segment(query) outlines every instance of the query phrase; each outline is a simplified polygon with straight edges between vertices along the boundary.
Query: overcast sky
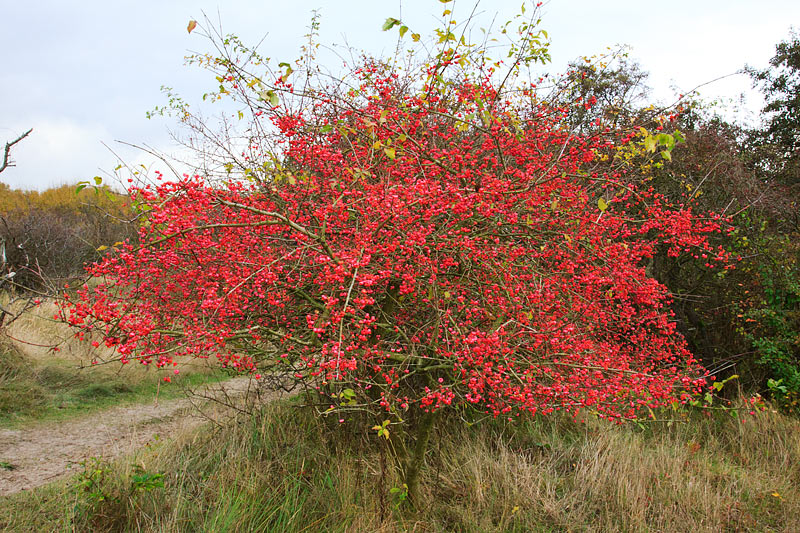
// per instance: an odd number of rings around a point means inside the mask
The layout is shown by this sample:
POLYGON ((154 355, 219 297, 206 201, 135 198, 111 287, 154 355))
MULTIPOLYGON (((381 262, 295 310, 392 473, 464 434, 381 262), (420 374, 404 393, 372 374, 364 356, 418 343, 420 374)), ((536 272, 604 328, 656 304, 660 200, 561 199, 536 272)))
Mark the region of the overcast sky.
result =
MULTIPOLYGON (((188 21, 203 14, 220 21, 225 32, 236 33, 248 44, 266 37, 260 50, 275 60, 295 60, 314 8, 321 13, 321 42, 342 43, 376 54, 393 51, 397 33, 379 31, 387 16, 402 18, 415 32, 428 33, 445 6, 437 0, 304 0, 128 1, 0 0, 0 50, 4 51, 0 79, 0 146, 31 127, 35 132, 12 150, 16 166, 0 174, 0 181, 15 188, 38 189, 85 180, 112 170, 118 162, 104 143, 129 162, 148 162, 147 157, 114 141, 151 145, 168 152, 172 145, 167 129, 176 126, 172 119, 146 119, 145 112, 165 103, 160 86, 172 86, 191 102, 214 86, 206 73, 182 65, 188 50, 207 52, 207 41, 186 31, 188 21)), ((638 0, 550 0, 543 8, 542 27, 551 35, 553 63, 546 69, 556 73, 578 56, 602 53, 608 45, 630 44, 633 56, 649 74, 655 97, 666 101, 673 95, 672 86, 683 92, 715 78, 735 72, 746 64, 765 68, 777 42, 788 37, 790 25, 800 26, 800 3, 796 0, 675 0, 655 3, 638 0)), ((745 76, 735 76, 702 88, 704 97, 736 100, 744 91, 752 121, 761 103, 745 76)), ((480 7, 487 17, 500 10, 499 21, 516 13, 522 0, 482 0, 480 7)), ((463 20, 473 6, 473 0, 455 0, 456 19, 463 20)))

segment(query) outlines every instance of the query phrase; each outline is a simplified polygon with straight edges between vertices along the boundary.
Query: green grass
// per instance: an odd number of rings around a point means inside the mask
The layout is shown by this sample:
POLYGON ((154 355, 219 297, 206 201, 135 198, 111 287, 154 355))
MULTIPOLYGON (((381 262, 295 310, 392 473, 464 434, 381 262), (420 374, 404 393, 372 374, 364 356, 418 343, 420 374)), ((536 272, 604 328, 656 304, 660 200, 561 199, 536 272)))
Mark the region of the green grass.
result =
POLYGON ((36 421, 50 421, 85 415, 111 406, 145 402, 153 400, 157 393, 159 398, 168 399, 183 395, 186 388, 226 379, 230 377, 220 371, 205 371, 185 372, 173 377, 172 383, 167 384, 162 381, 164 373, 154 372, 145 372, 141 369, 128 368, 118 371, 109 367, 77 368, 75 364, 62 359, 35 360, 26 356, 7 344, 0 344, 0 427, 15 427, 36 421))
POLYGON ((368 429, 376 422, 354 417, 343 424, 322 420, 295 400, 272 403, 255 416, 238 418, 220 431, 203 430, 142 450, 139 454, 110 463, 91 462, 73 480, 0 499, 0 529, 11 531, 262 531, 266 532, 325 531, 527 532, 532 531, 800 531, 800 422, 769 411, 747 418, 690 416, 685 423, 651 425, 646 429, 618 427, 594 419, 583 424, 559 417, 510 425, 490 420, 467 428, 454 420, 438 425, 423 473, 422 504, 418 513, 399 512, 392 488, 402 485, 384 440, 368 429))

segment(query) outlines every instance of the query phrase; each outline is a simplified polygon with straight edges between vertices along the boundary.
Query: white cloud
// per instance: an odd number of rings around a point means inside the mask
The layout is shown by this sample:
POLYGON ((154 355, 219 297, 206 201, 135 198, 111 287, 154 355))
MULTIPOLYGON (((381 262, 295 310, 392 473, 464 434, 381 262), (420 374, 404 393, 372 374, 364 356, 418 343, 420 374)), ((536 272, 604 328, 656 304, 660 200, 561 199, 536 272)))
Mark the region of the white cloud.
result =
MULTIPOLYGON (((86 179, 116 167, 117 159, 101 143, 108 143, 124 160, 137 162, 148 157, 113 141, 117 139, 172 149, 164 127, 170 120, 146 121, 144 111, 165 103, 157 88, 162 84, 174 87, 191 102, 215 86, 214 79, 195 69, 180 67, 187 48, 205 52, 209 46, 197 33, 187 34, 186 23, 206 12, 215 23, 219 12, 223 32, 237 32, 245 43, 255 43, 266 35, 261 51, 279 62, 296 58, 314 8, 321 8, 321 43, 347 42, 372 53, 393 52, 398 33, 379 31, 385 17, 398 16, 423 35, 429 33, 444 6, 433 0, 402 0, 383 2, 360 0, 297 0, 289 3, 249 0, 177 0, 169 3, 150 0, 113 2, 90 0, 74 5, 54 0, 10 3, 0 19, 0 48, 10 50, 0 77, 4 95, 0 102, 0 141, 12 138, 32 126, 35 133, 15 148, 14 157, 18 166, 0 174, 0 180, 16 187, 41 188, 86 179)), ((545 3, 542 25, 552 36, 554 64, 546 69, 556 73, 578 56, 595 54, 618 43, 632 45, 632 54, 650 74, 655 97, 667 101, 672 83, 684 91, 749 64, 764 68, 777 42, 787 36, 790 22, 800 20, 800 2, 789 0, 675 0, 661 10, 650 3, 625 0, 551 0, 545 3)), ((745 90, 751 97, 749 108, 756 111, 761 105, 744 76, 703 87, 703 95, 733 97, 745 90)), ((480 26, 489 26, 494 11, 500 10, 495 27, 516 13, 522 0, 482 0, 480 26)), ((458 19, 463 21, 471 10, 472 1, 454 3, 458 19)), ((337 71, 341 59, 332 59, 328 67, 337 71)))

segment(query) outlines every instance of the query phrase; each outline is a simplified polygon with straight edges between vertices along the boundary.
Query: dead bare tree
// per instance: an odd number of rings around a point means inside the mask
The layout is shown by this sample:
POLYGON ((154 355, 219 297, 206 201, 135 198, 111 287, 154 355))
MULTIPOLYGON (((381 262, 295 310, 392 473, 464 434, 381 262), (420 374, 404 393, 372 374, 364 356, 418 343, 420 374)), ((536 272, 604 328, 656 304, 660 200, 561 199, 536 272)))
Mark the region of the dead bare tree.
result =
POLYGON ((33 129, 32 128, 27 131, 19 136, 15 139, 6 143, 4 149, 2 163, 0 166, 0 173, 4 171, 6 168, 14 166, 14 163, 9 160, 11 148, 18 143, 24 139, 32 133, 33 129))
MULTIPOLYGON (((5 238, 0 238, 0 289, 3 289, 4 285, 11 283, 16 273, 11 268, 7 268, 6 243, 5 238)), ((0 174, 8 167, 14 166, 14 163, 9 160, 11 148, 31 134, 34 129, 31 128, 13 140, 5 143, 2 161, 0 165, 0 174)), ((18 317, 14 315, 9 311, 0 305, 0 329, 5 324, 7 316, 13 316, 12 321, 18 317)), ((3 219, 4 224, 6 219, 3 219)))

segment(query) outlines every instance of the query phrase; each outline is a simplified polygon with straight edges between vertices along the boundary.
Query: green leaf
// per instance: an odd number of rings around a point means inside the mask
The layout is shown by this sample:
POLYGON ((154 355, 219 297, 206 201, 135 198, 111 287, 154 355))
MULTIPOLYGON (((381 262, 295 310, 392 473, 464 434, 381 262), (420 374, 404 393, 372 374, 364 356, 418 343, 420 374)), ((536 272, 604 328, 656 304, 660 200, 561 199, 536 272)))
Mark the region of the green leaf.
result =
POLYGON ((80 184, 76 187, 75 192, 76 195, 80 193, 82 190, 88 186, 88 182, 80 182, 80 184))
POLYGON ((392 17, 388 17, 390 18, 387 18, 382 27, 382 31, 387 31, 394 27, 394 26, 402 24, 400 20, 392 17))
POLYGON ((671 151, 675 144, 675 140, 673 136, 665 133, 662 133, 657 136, 658 143, 664 145, 667 149, 671 151))
POLYGON ((598 206, 601 212, 603 212, 608 209, 608 205, 605 199, 601 197, 601 198, 598 199, 598 206))
POLYGON ((321 133, 328 133, 332 131, 333 130, 333 126, 329 124, 327 124, 321 127, 321 133))
POLYGON ((657 145, 656 138, 653 136, 649 136, 644 139, 644 145, 646 149, 650 152, 654 152, 656 148, 656 143, 657 145))
POLYGON ((671 152, 668 150, 661 152, 662 158, 668 161, 672 161, 671 152))
POLYGON ((403 25, 403 26, 400 27, 399 32, 400 37, 402 38, 408 30, 409 29, 408 26, 403 25))
POLYGON ((94 176, 93 181, 94 179, 95 184, 99 186, 100 185, 102 184, 102 177, 98 176, 94 176))

